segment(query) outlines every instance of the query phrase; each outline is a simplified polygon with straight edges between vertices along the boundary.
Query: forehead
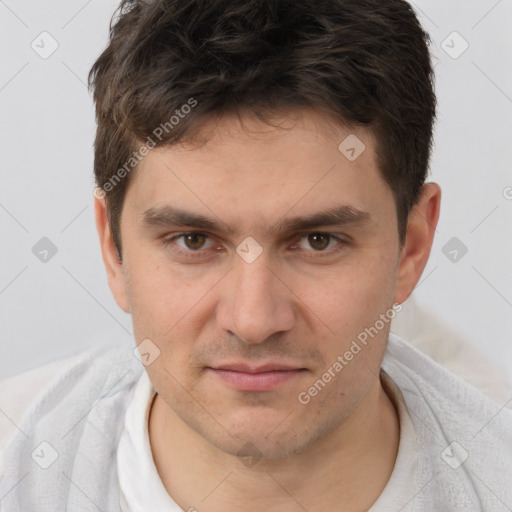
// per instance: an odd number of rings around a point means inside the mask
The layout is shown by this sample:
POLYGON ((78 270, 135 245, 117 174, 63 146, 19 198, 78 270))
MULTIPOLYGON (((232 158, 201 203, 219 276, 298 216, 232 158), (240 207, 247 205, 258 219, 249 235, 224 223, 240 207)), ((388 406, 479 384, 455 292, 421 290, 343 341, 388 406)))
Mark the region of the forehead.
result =
POLYGON ((131 178, 126 200, 141 213, 149 208, 171 202, 178 208, 194 209, 210 217, 214 214, 221 218, 226 215, 250 216, 262 223, 275 221, 276 214, 284 214, 293 209, 297 213, 310 213, 316 210, 345 205, 360 210, 375 209, 384 200, 392 200, 392 195, 378 171, 375 139, 371 130, 362 127, 352 128, 337 122, 328 116, 309 111, 282 114, 269 124, 252 117, 227 116, 203 126, 197 138, 202 143, 190 142, 150 151, 131 178))

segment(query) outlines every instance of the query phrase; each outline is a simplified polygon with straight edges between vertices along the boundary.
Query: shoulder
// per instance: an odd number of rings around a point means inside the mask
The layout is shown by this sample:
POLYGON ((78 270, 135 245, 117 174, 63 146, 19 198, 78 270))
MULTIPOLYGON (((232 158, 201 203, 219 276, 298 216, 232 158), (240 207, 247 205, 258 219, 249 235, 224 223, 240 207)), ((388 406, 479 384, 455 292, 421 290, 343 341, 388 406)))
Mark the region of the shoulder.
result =
MULTIPOLYGON (((0 453, 2 455, 8 442, 17 430, 25 413, 33 402, 54 378, 71 367, 79 360, 84 357, 84 353, 79 353, 74 356, 57 360, 31 370, 22 373, 0 382, 0 434, 0 453)), ((3 474, 3 458, 0 458, 0 478, 3 474)))
POLYGON ((125 368, 127 372, 136 367, 138 363, 127 344, 118 345, 98 345, 69 357, 60 359, 15 376, 0 382, 0 480, 4 474, 4 456, 6 448, 16 434, 27 435, 28 418, 40 420, 42 416, 60 408, 64 402, 68 401, 75 389, 80 388, 80 396, 84 396, 83 388, 91 389, 91 400, 100 396, 105 384, 125 368), (109 377, 108 372, 109 367, 116 370, 109 377))
MULTIPOLYGON (((418 404, 427 403, 432 407, 432 411, 438 412, 445 417, 451 417, 450 411, 457 412, 455 418, 464 421, 466 416, 473 414, 468 420, 473 424, 479 415, 473 415, 479 411, 483 414, 490 411, 503 410, 502 419, 512 426, 512 412, 509 408, 512 402, 512 393, 499 402, 490 398, 480 389, 471 384, 442 365, 436 362, 405 340, 390 332, 389 340, 382 366, 384 370, 388 372, 405 393, 417 398, 418 404), (449 411, 445 408, 449 406, 449 411)), ((512 429, 509 437, 512 441, 512 429)))
POLYGON ((512 500, 512 490, 509 485, 512 472, 512 411, 507 407, 511 402, 497 403, 486 396, 479 390, 434 361, 394 334, 390 334, 382 368, 400 388, 415 428, 420 452, 419 472, 423 483, 429 482, 429 496, 437 496, 439 506, 449 504, 452 510, 475 510, 470 506, 475 503, 485 505, 483 509, 496 510, 495 496, 501 496, 505 501, 512 500), (486 483, 491 482, 492 490, 486 483))
POLYGON ((391 331, 444 367, 481 391, 490 398, 499 403, 507 402, 512 396, 512 384, 503 370, 489 359, 485 353, 475 347, 458 332, 453 329, 430 311, 420 304, 411 296, 403 305, 403 311, 393 319, 391 331))

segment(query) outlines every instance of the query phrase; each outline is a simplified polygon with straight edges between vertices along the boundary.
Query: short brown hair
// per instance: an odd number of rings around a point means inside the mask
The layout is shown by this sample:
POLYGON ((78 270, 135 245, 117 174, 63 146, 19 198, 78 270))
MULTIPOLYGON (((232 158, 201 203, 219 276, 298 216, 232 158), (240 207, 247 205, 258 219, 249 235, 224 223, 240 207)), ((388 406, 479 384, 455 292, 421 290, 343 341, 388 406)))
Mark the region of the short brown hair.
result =
POLYGON ((433 71, 428 47, 430 42, 409 3, 400 0, 123 0, 110 23, 110 43, 94 64, 89 74, 89 86, 94 91, 97 125, 94 166, 96 184, 104 190, 110 226, 118 252, 121 258, 120 219, 130 168, 136 168, 141 145, 168 146, 193 137, 203 121, 228 113, 249 111, 264 119, 284 108, 312 107, 332 115, 348 124, 368 126, 376 136, 379 171, 394 193, 400 241, 404 242, 409 212, 417 201, 428 172, 436 105, 433 71))

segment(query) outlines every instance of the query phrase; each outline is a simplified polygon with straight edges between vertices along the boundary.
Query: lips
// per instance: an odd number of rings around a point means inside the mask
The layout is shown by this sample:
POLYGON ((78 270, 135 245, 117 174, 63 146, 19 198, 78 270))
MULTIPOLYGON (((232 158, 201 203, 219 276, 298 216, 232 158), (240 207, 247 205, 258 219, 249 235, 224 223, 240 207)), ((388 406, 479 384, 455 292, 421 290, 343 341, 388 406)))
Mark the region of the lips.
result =
POLYGON ((262 365, 256 366, 252 366, 246 363, 237 363, 225 364, 212 368, 208 368, 210 372, 225 384, 239 391, 270 391, 293 379, 302 375, 308 370, 294 366, 275 362, 269 362, 262 365))
POLYGON ((253 374, 258 373, 274 371, 291 371, 303 369, 294 366, 281 364, 277 363, 267 363, 263 365, 257 366, 251 366, 245 363, 234 363, 232 364, 227 364, 218 366, 213 369, 221 370, 249 373, 253 374))

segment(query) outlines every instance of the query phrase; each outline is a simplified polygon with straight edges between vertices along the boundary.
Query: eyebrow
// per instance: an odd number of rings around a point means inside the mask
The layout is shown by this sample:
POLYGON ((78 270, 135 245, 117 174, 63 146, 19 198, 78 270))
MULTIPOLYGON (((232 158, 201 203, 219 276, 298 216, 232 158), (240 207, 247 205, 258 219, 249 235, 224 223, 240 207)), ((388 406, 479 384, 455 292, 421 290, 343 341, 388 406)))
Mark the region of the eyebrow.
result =
MULTIPOLYGON (((367 212, 348 205, 344 205, 308 215, 281 220, 266 231, 270 234, 279 234, 297 231, 305 231, 323 226, 358 226, 369 222, 372 216, 367 212)), ((204 229, 209 231, 226 232, 232 235, 236 235, 238 231, 234 227, 197 213, 179 209, 166 205, 150 208, 142 214, 142 221, 146 226, 185 227, 204 229)))

